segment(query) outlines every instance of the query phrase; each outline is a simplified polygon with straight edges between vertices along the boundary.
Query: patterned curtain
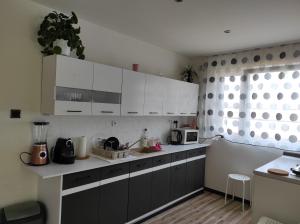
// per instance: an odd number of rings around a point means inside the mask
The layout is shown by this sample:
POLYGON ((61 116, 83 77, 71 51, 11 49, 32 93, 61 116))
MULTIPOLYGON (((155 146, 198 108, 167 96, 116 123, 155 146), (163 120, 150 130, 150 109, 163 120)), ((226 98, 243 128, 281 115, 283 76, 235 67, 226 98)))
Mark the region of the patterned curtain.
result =
POLYGON ((200 115, 198 121, 202 137, 207 138, 220 134, 227 139, 235 142, 242 143, 274 147, 291 150, 300 150, 300 99, 299 95, 300 91, 300 44, 293 44, 278 47, 262 49, 231 54, 213 56, 208 58, 208 62, 201 65, 200 98, 200 115))

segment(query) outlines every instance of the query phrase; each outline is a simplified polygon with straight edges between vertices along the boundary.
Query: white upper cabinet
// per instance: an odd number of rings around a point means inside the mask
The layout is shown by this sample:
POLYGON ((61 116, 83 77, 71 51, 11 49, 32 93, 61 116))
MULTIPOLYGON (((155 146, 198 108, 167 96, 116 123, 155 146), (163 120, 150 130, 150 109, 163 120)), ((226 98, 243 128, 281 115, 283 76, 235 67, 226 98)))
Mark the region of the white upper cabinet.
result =
POLYGON ((161 116, 163 113, 163 108, 164 96, 163 98, 164 92, 164 84, 163 82, 164 78, 158 76, 152 75, 146 75, 145 97, 144 108, 144 115, 157 116, 161 116))
POLYGON ((94 70, 93 93, 92 114, 95 115, 120 115, 121 103, 122 81, 122 69, 120 68, 94 63, 94 70))
POLYGON ((185 82, 181 82, 179 83, 178 92, 178 104, 180 104, 180 106, 178 109, 178 111, 180 116, 196 116, 197 114, 198 101, 198 97, 199 85, 197 84, 185 82))
POLYGON ((43 57, 42 95, 41 110, 42 114, 61 115, 98 115, 131 116, 196 116, 198 107, 199 85, 195 84, 153 75, 141 73, 101 64, 86 61, 59 55, 43 57))
POLYGON ((163 115, 170 116, 178 116, 179 114, 178 110, 179 106, 179 99, 178 101, 179 93, 179 85, 181 82, 177 80, 172 79, 164 78, 162 82, 164 86, 163 91, 164 89, 163 98, 163 115))
POLYGON ((95 90, 109 92, 121 93, 122 89, 122 69, 120 68, 110 66, 101 64, 94 63, 94 75, 93 90, 95 90))
POLYGON ((146 76, 145 74, 124 69, 123 72, 122 96, 121 111, 121 115, 126 116, 140 116, 144 114, 143 112, 144 102, 145 82, 146 76))
POLYGON ((49 56, 52 57, 56 57, 56 86, 75 88, 86 89, 90 89, 92 88, 93 76, 93 63, 86 61, 74 58, 57 55, 55 56, 49 56))

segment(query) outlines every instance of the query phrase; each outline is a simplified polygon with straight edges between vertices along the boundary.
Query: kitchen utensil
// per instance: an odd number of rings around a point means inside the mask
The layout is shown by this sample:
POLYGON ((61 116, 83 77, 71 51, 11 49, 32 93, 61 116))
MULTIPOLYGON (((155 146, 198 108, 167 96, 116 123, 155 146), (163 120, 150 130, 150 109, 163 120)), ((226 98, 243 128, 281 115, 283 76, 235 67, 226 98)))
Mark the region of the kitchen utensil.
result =
POLYGON ((297 164, 295 168, 291 168, 291 171, 298 176, 300 176, 300 165, 297 164))
POLYGON ((40 166, 45 165, 49 163, 49 154, 47 146, 47 135, 49 122, 33 122, 33 144, 30 153, 26 152, 22 152, 20 155, 20 160, 24 163, 28 165, 36 166, 40 166), (22 156, 26 154, 29 155, 30 159, 29 158, 29 162, 25 162, 22 156))
POLYGON ((289 176, 289 172, 285 170, 274 168, 270 168, 269 170, 268 168, 268 173, 275 174, 273 175, 285 176, 289 176))
POLYGON ((171 130, 171 138, 170 143, 173 145, 177 145, 181 144, 183 136, 182 135, 181 131, 179 130, 171 130))
POLYGON ((53 149, 52 154, 52 158, 53 162, 63 164, 70 164, 74 163, 75 159, 75 152, 73 143, 71 139, 70 138, 64 139, 66 138, 58 138, 54 148, 53 149))
POLYGON ((119 140, 115 137, 110 137, 107 139, 106 140, 104 144, 104 149, 117 150, 119 149, 119 144, 120 146, 119 140))

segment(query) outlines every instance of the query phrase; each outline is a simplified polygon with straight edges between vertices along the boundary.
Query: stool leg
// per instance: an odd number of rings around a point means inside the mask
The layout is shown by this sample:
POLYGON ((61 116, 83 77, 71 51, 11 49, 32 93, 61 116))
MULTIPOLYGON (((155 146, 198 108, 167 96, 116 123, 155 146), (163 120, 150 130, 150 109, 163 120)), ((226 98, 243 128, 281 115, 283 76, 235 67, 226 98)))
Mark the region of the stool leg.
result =
POLYGON ((226 188, 225 197, 225 206, 227 203, 227 198, 229 183, 229 178, 227 178, 226 188))
POLYGON ((235 195, 235 184, 233 180, 232 185, 232 201, 234 201, 235 195))
POLYGON ((245 181, 243 181, 243 190, 242 203, 242 210, 244 213, 244 206, 245 192, 245 181))
POLYGON ((249 190, 250 188, 250 193, 249 191, 250 195, 249 197, 250 203, 250 207, 252 207, 252 183, 250 179, 249 183, 250 187, 249 190))

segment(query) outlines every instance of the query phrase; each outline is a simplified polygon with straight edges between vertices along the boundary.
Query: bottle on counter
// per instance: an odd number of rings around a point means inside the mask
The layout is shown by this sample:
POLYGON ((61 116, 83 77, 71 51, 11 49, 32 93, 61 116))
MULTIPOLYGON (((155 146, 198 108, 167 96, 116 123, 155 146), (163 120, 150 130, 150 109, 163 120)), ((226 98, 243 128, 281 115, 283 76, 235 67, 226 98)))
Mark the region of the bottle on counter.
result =
POLYGON ((141 139, 141 146, 144 150, 144 148, 148 148, 148 130, 146 129, 145 128, 141 139))

